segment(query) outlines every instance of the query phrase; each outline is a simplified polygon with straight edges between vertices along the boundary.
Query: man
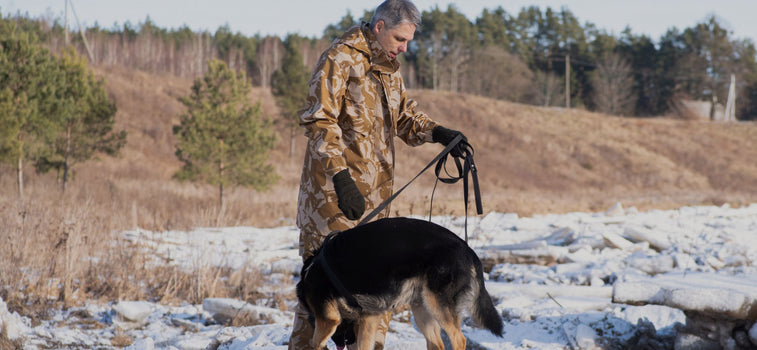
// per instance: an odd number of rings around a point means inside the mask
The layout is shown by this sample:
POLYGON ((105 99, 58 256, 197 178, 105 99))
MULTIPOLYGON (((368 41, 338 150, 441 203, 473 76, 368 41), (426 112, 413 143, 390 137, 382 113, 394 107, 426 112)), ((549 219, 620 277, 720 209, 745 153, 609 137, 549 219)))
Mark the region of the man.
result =
MULTIPOLYGON (((392 194, 394 167, 394 136, 398 137, 412 147, 428 142, 437 142, 446 145, 461 132, 444 128, 416 109, 417 103, 408 99, 399 69, 398 55, 407 51, 407 46, 421 22, 420 12, 410 0, 387 0, 378 6, 370 22, 350 29, 323 53, 316 65, 309 83, 310 90, 300 122, 308 139, 301 180, 298 203, 297 224, 300 230, 299 248, 303 261, 312 255, 329 233, 348 229, 355 226, 366 210, 371 211, 392 194)), ((289 349, 311 349, 312 329, 302 306, 297 306, 289 349)), ((387 314, 377 336, 376 349, 382 349, 391 314, 387 314)), ((379 214, 378 218, 388 215, 388 209, 379 214)))

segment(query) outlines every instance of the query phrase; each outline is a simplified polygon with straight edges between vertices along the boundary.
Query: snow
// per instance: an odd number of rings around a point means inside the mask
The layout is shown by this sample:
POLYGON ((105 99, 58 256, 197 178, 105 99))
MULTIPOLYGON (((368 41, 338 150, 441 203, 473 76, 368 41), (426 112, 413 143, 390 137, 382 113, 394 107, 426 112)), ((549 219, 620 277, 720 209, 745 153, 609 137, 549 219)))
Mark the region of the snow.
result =
MULTIPOLYGON (((748 320, 744 335, 757 344, 757 327, 754 323, 757 307, 757 203, 739 208, 705 206, 643 212, 617 204, 603 213, 574 213, 520 217, 516 214, 492 212, 482 217, 468 217, 469 244, 491 268, 486 286, 505 322, 503 339, 463 322, 462 329, 470 344, 479 349, 561 349, 626 348, 641 344, 661 344, 669 348, 687 320, 684 310, 748 320)), ((294 300, 287 300, 282 309, 269 308, 264 302, 254 305, 235 299, 209 298, 200 305, 173 306, 137 300, 103 302, 92 300, 84 307, 57 311, 57 315, 34 326, 29 318, 8 312, 6 304, 0 300, 0 324, 11 340, 20 340, 25 349, 112 349, 115 337, 130 339, 130 350, 216 348, 226 350, 286 349, 293 318, 294 300), (236 327, 224 323, 242 313, 260 325, 236 327)), ((152 232, 141 230, 126 231, 120 235, 153 251, 152 265, 171 264, 187 271, 213 266, 260 270, 265 281, 263 291, 291 291, 297 282, 301 263, 297 250, 298 230, 291 226, 266 229, 252 227, 200 228, 189 231, 152 232)), ((425 340, 414 327, 409 312, 396 313, 386 340, 386 349, 425 349, 425 340)), ((465 232, 465 218, 444 216, 431 219, 463 237, 465 232)), ((695 344, 699 339, 682 337, 677 342, 695 344)))

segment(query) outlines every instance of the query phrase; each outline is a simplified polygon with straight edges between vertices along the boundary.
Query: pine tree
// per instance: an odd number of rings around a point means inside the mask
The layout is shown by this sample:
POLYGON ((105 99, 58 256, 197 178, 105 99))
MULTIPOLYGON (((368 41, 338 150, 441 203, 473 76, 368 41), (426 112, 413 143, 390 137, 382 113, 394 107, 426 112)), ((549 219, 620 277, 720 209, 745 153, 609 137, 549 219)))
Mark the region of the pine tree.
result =
POLYGON ((55 63, 52 55, 38 44, 35 36, 24 32, 17 33, 16 27, 11 23, 0 24, 0 89, 1 93, 0 102, 4 107, 0 113, 3 129, 0 133, 0 160, 12 164, 16 167, 18 195, 20 199, 24 199, 24 189, 23 172, 25 159, 36 159, 44 144, 42 140, 53 131, 54 126, 39 113, 40 107, 49 104, 52 100, 52 88, 45 83, 55 63))
POLYGON ((204 77, 196 79, 189 95, 179 99, 188 109, 180 117, 180 125, 175 126, 173 131, 178 140, 176 155, 184 165, 175 175, 177 179, 203 182, 219 186, 219 204, 224 207, 224 188, 230 185, 248 186, 260 191, 269 188, 277 179, 272 166, 267 163, 269 153, 274 147, 276 136, 270 119, 262 117, 260 101, 253 105, 249 100, 251 87, 244 73, 231 71, 220 59, 208 62, 208 70, 204 77))
POLYGON ((66 190, 74 165, 92 159, 97 152, 115 156, 126 143, 126 131, 114 132, 116 105, 108 96, 102 80, 98 80, 87 69, 86 61, 73 50, 67 50, 60 58, 56 69, 46 84, 54 87, 54 101, 42 107, 42 111, 56 126, 41 155, 34 163, 38 172, 43 173, 53 169, 57 170, 62 182, 62 191, 66 190))
POLYGON ((277 104, 281 109, 282 114, 287 118, 290 130, 290 143, 289 156, 292 157, 294 150, 295 131, 298 125, 299 113, 305 102, 308 92, 308 84, 309 74, 307 69, 303 62, 299 47, 303 39, 295 35, 288 35, 284 42, 285 52, 281 68, 275 71, 272 78, 272 91, 276 99, 277 104))

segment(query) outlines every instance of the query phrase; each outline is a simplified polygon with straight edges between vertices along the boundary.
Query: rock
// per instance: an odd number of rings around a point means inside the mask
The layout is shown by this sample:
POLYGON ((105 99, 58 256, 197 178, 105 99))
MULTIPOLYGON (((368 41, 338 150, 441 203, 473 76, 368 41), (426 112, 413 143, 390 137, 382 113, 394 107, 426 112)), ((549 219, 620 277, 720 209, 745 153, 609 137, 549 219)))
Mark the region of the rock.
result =
POLYGON ((212 314, 214 319, 221 323, 227 324, 234 320, 239 320, 247 325, 262 324, 287 321, 291 318, 279 310, 266 307, 249 304, 240 300, 225 298, 206 298, 203 302, 203 309, 212 314))
POLYGON ((626 258, 626 262, 629 266, 642 271, 650 275, 656 275, 672 271, 675 265, 675 261, 673 257, 669 255, 655 255, 651 256, 639 251, 626 258))
POLYGON ((149 337, 147 337, 135 341, 134 343, 123 349, 126 350, 154 350, 155 348, 155 344, 153 339, 149 337))
POLYGON ((722 274, 704 273, 669 273, 652 278, 644 279, 631 282, 619 282, 614 285, 613 292, 613 301, 617 303, 624 303, 634 305, 652 304, 663 305, 686 311, 694 311, 720 319, 750 320, 754 322, 757 317, 757 281, 739 276, 730 276, 722 274))
POLYGON ((150 303, 142 301, 122 301, 113 306, 113 309, 119 317, 120 316, 123 320, 138 322, 145 321, 148 316, 152 313, 153 309, 153 305, 150 303))
POLYGON ((671 243, 667 235, 658 231, 654 231, 641 227, 627 226, 624 230, 624 235, 632 240, 632 241, 641 242, 645 241, 649 243, 651 247, 659 251, 665 250, 671 247, 671 243))
POLYGON ((121 329, 132 329, 140 327, 147 323, 147 319, 154 310, 154 305, 148 302, 140 301, 121 301, 114 305, 112 308, 116 315, 114 321, 121 329))
POLYGON ((757 323, 756 323, 752 325, 752 326, 749 330, 748 335, 751 342, 751 343, 756 344, 757 344, 757 323))
POLYGON ((623 216, 626 214, 624 209, 621 203, 620 202, 616 202, 612 207, 607 210, 604 214, 609 217, 623 216))
POLYGON ((576 330, 576 334, 575 338, 576 344, 580 349, 598 349, 596 342, 597 337, 597 333, 590 327, 583 324, 579 324, 576 330))
POLYGON ((8 339, 12 341, 21 338, 25 334, 31 331, 24 323, 20 315, 16 313, 10 313, 7 308, 7 304, 0 297, 0 332, 5 333, 8 339))
POLYGON ((621 236, 611 232, 602 232, 602 236, 606 244, 611 247, 624 250, 633 248, 634 244, 621 236))
POLYGON ((676 339, 674 346, 674 350, 721 350, 721 347, 719 343, 714 341, 702 338, 696 335, 685 333, 680 333, 676 339))

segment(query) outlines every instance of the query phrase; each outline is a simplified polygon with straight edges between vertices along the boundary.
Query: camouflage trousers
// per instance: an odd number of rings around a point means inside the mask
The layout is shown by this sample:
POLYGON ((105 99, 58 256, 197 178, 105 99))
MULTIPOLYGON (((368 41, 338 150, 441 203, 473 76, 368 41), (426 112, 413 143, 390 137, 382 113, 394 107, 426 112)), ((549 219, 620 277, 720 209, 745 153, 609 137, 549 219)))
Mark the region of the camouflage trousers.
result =
MULTIPOLYGON (((302 306, 298 304, 295 311, 295 315, 293 325, 293 329, 289 341, 288 350, 314 350, 311 344, 314 330, 307 319, 307 313, 302 306)), ((389 323, 392 315, 391 312, 387 312, 382 319, 378 327, 375 337, 375 350, 383 350, 385 342, 386 333, 389 327, 389 323)), ((349 349, 354 349, 357 344, 353 344, 347 347, 349 349)))

